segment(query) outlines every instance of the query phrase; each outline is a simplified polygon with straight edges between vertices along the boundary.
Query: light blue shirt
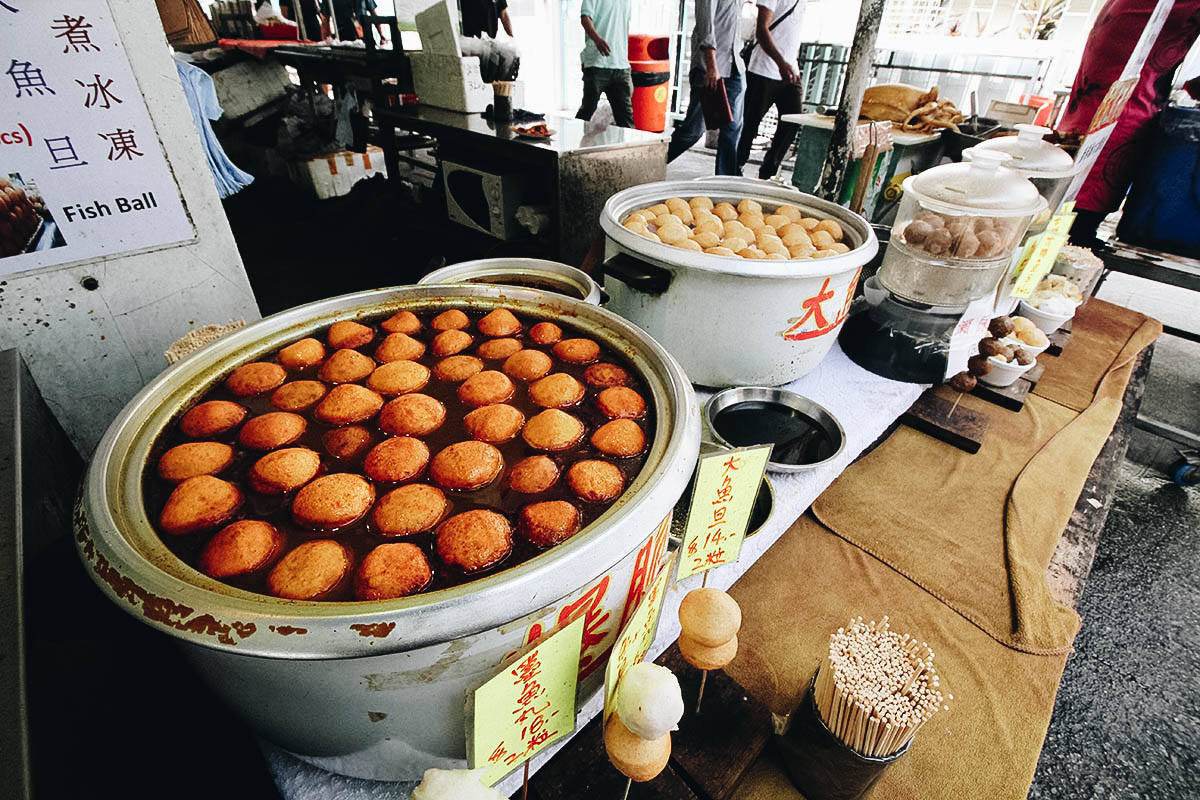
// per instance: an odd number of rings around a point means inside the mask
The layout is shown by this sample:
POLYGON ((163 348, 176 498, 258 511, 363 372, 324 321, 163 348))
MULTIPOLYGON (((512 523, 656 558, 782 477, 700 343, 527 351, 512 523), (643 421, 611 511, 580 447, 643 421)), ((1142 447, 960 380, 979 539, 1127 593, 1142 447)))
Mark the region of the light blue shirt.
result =
POLYGON ((589 17, 596 31, 609 45, 610 51, 609 56, 602 56, 591 39, 585 36, 585 45, 581 55, 581 63, 584 68, 629 69, 628 52, 628 39, 631 14, 630 0, 582 0, 581 15, 589 17))

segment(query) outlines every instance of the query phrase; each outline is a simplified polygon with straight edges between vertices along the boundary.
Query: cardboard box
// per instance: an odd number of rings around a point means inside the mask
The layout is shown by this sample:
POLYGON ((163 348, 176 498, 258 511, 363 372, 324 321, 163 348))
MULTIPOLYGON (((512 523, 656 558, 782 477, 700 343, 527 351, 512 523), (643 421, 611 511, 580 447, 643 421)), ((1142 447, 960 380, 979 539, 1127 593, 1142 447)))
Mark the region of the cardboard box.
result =
POLYGON ((366 153, 358 153, 350 151, 341 151, 327 155, 314 157, 291 163, 289 172, 294 183, 313 192, 318 199, 327 199, 348 194, 356 182, 368 177, 386 172, 383 152, 379 147, 369 146, 366 153))

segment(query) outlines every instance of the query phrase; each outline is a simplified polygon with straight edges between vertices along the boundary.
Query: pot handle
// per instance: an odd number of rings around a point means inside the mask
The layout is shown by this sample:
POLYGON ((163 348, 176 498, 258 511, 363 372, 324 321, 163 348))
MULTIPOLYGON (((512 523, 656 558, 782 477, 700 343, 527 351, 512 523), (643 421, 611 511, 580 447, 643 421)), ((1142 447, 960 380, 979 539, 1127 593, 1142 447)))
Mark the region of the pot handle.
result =
POLYGON ((603 263, 603 271, 606 276, 610 276, 641 292, 656 295, 664 293, 671 283, 672 275, 670 271, 647 263, 624 253, 619 253, 603 263))

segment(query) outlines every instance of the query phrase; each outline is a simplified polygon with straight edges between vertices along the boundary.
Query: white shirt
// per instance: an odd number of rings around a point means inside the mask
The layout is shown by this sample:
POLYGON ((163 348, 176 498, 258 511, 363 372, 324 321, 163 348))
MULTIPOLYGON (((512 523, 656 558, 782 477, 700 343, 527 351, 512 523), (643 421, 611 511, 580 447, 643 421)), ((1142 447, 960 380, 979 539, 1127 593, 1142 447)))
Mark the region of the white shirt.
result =
MULTIPOLYGON (((768 9, 773 13, 771 25, 796 4, 795 10, 769 33, 780 53, 791 62, 795 69, 798 60, 802 21, 807 0, 757 0, 757 6, 768 9)), ((758 42, 754 48, 746 70, 764 77, 777 80, 782 79, 777 65, 758 42)))

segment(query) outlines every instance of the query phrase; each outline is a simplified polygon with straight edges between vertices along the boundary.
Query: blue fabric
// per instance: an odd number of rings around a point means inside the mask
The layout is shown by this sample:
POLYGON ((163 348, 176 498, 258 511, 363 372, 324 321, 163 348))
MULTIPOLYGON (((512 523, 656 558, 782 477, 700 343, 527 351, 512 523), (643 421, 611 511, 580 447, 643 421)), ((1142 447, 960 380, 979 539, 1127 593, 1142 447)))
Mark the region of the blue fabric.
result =
MULTIPOLYGON (((744 99, 744 90, 743 74, 735 74, 723 79, 732 115, 732 121, 722 126, 719 131, 715 170, 716 175, 741 175, 736 156, 743 123, 744 99)), ((691 71, 690 78, 691 89, 688 108, 684 119, 676 125, 668 151, 668 161, 672 161, 695 144, 704 134, 706 129, 701 100, 706 72, 702 69, 691 71)))
POLYGON ((254 177, 235 166, 225 153, 212 128, 210 120, 219 119, 223 112, 219 104, 211 76, 199 68, 176 59, 177 71, 190 109, 205 152, 206 158, 219 195, 223 199, 236 193, 250 184, 254 177))

